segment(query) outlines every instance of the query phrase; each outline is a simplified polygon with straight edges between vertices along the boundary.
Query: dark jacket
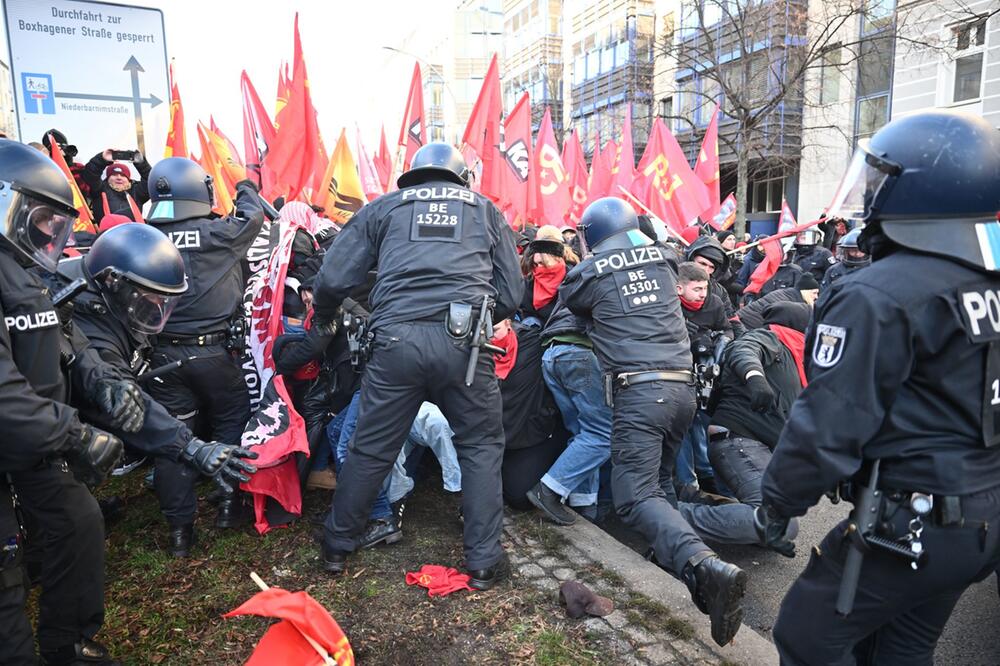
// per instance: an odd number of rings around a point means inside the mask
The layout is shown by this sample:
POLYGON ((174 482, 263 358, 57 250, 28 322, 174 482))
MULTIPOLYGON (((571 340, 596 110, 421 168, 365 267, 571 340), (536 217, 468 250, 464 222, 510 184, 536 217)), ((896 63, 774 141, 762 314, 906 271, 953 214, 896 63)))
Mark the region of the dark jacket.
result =
POLYGON ((732 324, 727 317, 725 304, 719 296, 709 293, 702 307, 697 310, 689 310, 682 306, 682 311, 686 321, 689 334, 693 344, 697 337, 716 331, 726 333, 728 337, 733 338, 732 324))
POLYGON ((134 216, 125 194, 130 195, 140 209, 149 198, 148 187, 148 178, 151 167, 145 160, 133 163, 140 176, 140 181, 132 181, 129 189, 122 192, 115 191, 103 177, 104 171, 112 162, 106 161, 100 153, 92 158, 83 169, 82 176, 87 183, 90 191, 90 206, 93 214, 95 226, 99 224, 105 214, 111 213, 124 215, 134 220, 134 216), (105 211, 104 201, 107 197, 107 211, 105 211))
POLYGON ((519 315, 522 320, 532 316, 538 318, 541 322, 543 326, 548 320, 554 309, 557 299, 555 296, 547 303, 540 308, 536 308, 533 301, 534 281, 533 277, 529 275, 525 279, 524 293, 518 311, 519 315))
POLYGON ((773 450, 776 445, 792 404, 802 389, 797 367, 790 352, 769 329, 756 329, 748 332, 742 337, 728 345, 723 355, 720 378, 711 397, 708 410, 711 415, 711 424, 724 427, 740 435, 760 441, 773 450), (767 412, 756 412, 751 407, 751 397, 745 380, 746 374, 753 370, 762 372, 775 394, 775 403, 767 412))
POLYGON ((805 303, 800 291, 793 286, 772 291, 745 306, 737 311, 737 316, 746 329, 758 329, 764 327, 764 319, 763 314, 766 307, 772 303, 783 302, 805 303))

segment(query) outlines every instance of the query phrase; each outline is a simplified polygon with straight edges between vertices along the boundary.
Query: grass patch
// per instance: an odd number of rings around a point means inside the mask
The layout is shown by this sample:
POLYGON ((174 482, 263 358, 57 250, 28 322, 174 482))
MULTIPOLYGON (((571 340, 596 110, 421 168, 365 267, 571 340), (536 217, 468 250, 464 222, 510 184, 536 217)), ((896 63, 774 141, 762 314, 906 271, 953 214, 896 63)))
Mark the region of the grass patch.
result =
POLYGON ((533 540, 548 554, 557 554, 569 544, 568 540, 535 512, 526 512, 516 516, 515 523, 522 537, 533 540))
POLYGON ((685 620, 673 616, 666 607, 644 595, 633 591, 629 595, 626 605, 627 610, 626 614, 630 622, 637 624, 650 631, 655 632, 665 631, 674 637, 681 639, 691 639, 695 636, 694 628, 685 620))

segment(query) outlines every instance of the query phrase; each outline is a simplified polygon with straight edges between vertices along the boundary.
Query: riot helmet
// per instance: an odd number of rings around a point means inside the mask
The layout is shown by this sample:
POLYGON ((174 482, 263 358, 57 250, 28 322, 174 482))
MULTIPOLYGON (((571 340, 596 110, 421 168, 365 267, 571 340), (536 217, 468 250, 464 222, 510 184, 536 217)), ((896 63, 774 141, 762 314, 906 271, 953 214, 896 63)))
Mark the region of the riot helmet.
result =
POLYGON ((795 236, 794 245, 797 247, 814 247, 823 241, 825 234, 817 226, 813 226, 798 232, 795 236))
POLYGON ((847 267, 852 268, 869 265, 871 260, 869 253, 859 247, 859 238, 862 232, 862 228, 855 228, 846 234, 839 242, 837 248, 837 257, 839 261, 847 267))
POLYGON ((178 300, 187 289, 184 262, 179 252, 167 236, 154 227, 143 224, 126 224, 112 228, 99 236, 83 260, 85 273, 99 289, 110 310, 136 332, 150 334, 161 332, 178 300))
POLYGON ((148 187, 152 207, 146 219, 149 223, 165 223, 210 216, 215 196, 213 180, 200 165, 190 159, 178 157, 170 157, 157 162, 151 169, 148 179, 148 187))
POLYGON ((51 272, 55 271, 59 259, 72 231, 73 223, 78 214, 73 205, 73 193, 67 178, 53 161, 31 146, 0 138, 0 236, 22 262, 32 262, 51 272))
POLYGON ((582 215, 577 229, 582 229, 585 243, 584 254, 588 249, 594 253, 613 249, 622 249, 649 244, 653 241, 641 232, 637 216, 634 210, 628 203, 617 197, 605 197, 595 201, 587 206, 582 215))
POLYGON ((1000 205, 1000 133, 981 117, 946 110, 932 110, 906 116, 892 121, 879 130, 869 141, 860 144, 836 193, 827 215, 863 221, 866 225, 859 238, 859 246, 870 251, 872 238, 883 236, 903 247, 951 258, 966 264, 991 271, 1000 270, 1000 223, 996 218, 1000 205))
POLYGON ((397 180, 397 186, 401 189, 433 180, 443 180, 455 183, 464 187, 468 186, 469 178, 469 171, 466 163, 460 151, 450 144, 442 142, 432 142, 420 148, 414 153, 409 170, 400 175, 397 180))

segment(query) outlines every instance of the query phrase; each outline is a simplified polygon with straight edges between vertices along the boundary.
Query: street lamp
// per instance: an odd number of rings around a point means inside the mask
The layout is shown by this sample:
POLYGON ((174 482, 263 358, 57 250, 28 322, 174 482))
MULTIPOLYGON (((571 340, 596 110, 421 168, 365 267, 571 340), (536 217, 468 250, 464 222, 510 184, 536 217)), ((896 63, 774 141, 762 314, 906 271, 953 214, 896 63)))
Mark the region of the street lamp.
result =
POLYGON ((442 70, 437 66, 427 61, 423 58, 413 53, 392 46, 382 45, 381 49, 407 56, 412 57, 427 68, 429 72, 438 77, 447 93, 451 98, 453 103, 455 115, 455 122, 458 123, 459 113, 459 107, 457 99, 453 92, 444 75, 442 70))

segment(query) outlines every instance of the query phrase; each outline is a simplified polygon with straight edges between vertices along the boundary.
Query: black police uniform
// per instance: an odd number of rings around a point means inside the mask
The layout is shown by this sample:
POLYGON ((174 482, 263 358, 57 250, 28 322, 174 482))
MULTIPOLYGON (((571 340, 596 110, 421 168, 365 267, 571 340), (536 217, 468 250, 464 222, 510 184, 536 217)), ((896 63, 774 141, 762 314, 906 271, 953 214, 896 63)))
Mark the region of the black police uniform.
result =
POLYGON ((513 234, 499 211, 484 197, 443 178, 400 189, 368 204, 351 219, 330 247, 317 280, 314 299, 315 321, 330 321, 349 290, 365 281, 369 269, 377 267, 377 277, 370 296, 374 348, 362 379, 358 424, 325 527, 324 547, 337 554, 351 553, 366 524, 370 508, 424 399, 439 405, 451 426, 462 472, 466 567, 472 571, 491 568, 501 560, 500 536, 502 521, 501 464, 504 446, 500 395, 491 354, 481 353, 471 388, 463 383, 470 350, 467 341, 454 340, 446 331, 445 320, 451 301, 473 305, 476 314, 484 296, 495 299, 494 322, 510 317, 520 302, 524 289, 513 234))
MULTIPOLYGON (((235 216, 197 218, 155 223, 174 243, 183 258, 189 286, 170 316, 166 330, 157 336, 151 362, 152 369, 180 360, 185 361, 181 368, 166 375, 148 387, 151 396, 177 418, 196 431, 195 423, 203 422, 210 428, 212 440, 237 446, 250 415, 249 396, 241 367, 224 345, 228 337, 228 323, 242 301, 245 284, 240 263, 264 222, 263 211, 256 191, 247 183, 238 186, 235 216)), ((171 527, 191 525, 196 511, 195 484, 198 474, 191 466, 159 456, 156 460, 156 487, 162 510, 171 527)))
POLYGON ((659 481, 671 478, 678 447, 695 414, 695 395, 690 373, 692 358, 687 330, 676 293, 676 275, 663 250, 650 244, 599 252, 583 261, 568 274, 558 294, 572 312, 593 319, 590 337, 604 370, 617 378, 627 373, 673 371, 674 380, 655 380, 615 389, 612 435, 612 488, 615 506, 625 522, 641 533, 653 546, 658 561, 679 576, 687 566, 710 551, 678 511, 672 484, 659 481))
POLYGON ((861 268, 863 268, 868 264, 849 266, 842 262, 837 262, 828 268, 820 284, 821 290, 825 290, 836 281, 847 275, 849 275, 861 268))
MULTIPOLYGON (((69 386, 61 363, 61 326, 45 285, 12 257, 6 245, 0 244, 0 365, 0 401, 3 405, 3 444, 0 448, 0 473, 8 474, 29 527, 29 535, 42 549, 41 589, 37 638, 43 653, 64 649, 84 638, 92 639, 103 623, 104 526, 100 508, 88 489, 74 477, 63 456, 70 442, 80 438, 81 425, 76 410, 68 406, 69 386)), ((6 481, 0 490, 0 664, 34 663, 34 650, 30 628, 23 613, 24 590, 18 566, 23 548, 6 481)), ((83 353, 77 362, 89 365, 92 357, 83 353)), ((95 368, 83 367, 86 374, 95 368)))
POLYGON ((820 245, 799 245, 795 244, 790 256, 790 262, 805 271, 812 274, 818 282, 822 281, 826 272, 836 261, 831 251, 820 245))

